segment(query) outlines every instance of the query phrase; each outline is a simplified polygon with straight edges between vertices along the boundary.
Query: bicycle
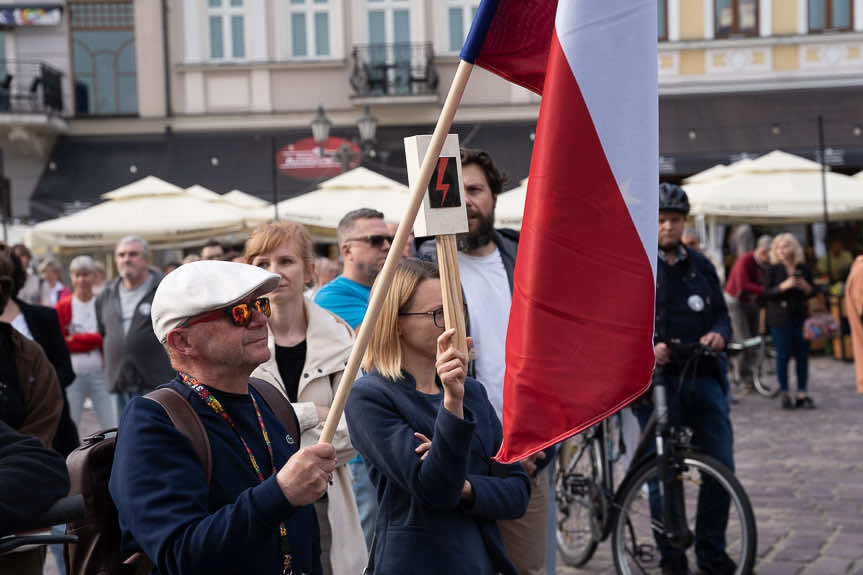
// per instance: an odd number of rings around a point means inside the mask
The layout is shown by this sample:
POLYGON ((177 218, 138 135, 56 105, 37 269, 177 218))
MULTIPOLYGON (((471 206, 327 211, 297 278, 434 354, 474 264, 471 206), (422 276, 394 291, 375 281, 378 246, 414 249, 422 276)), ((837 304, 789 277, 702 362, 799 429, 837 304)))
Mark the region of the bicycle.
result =
POLYGON ((77 542, 77 537, 73 535, 58 535, 45 532, 33 534, 19 535, 16 534, 46 529, 54 525, 60 525, 83 518, 85 513, 84 499, 82 495, 70 495, 58 500, 40 516, 21 521, 13 526, 6 532, 0 533, 0 556, 13 552, 17 549, 27 547, 35 547, 56 544, 68 544, 77 542))
MULTIPOLYGON (((623 575, 661 573, 659 543, 686 552, 690 565, 694 565, 695 514, 686 511, 695 509, 701 484, 705 481, 715 481, 729 497, 729 518, 726 530, 726 552, 737 564, 736 575, 748 575, 754 566, 757 543, 757 532, 753 510, 745 491, 731 471, 719 461, 696 450, 688 444, 692 435, 686 430, 672 430, 669 425, 665 382, 658 376, 653 387, 654 410, 644 430, 630 466, 616 490, 613 471, 613 457, 609 456, 610 423, 605 420, 566 442, 558 453, 558 468, 555 478, 555 494, 558 507, 557 542, 564 561, 571 566, 583 566, 591 559, 599 543, 610 537, 616 572, 623 575)), ((699 346, 695 353, 708 354, 708 350, 699 346)))
MULTIPOLYGON (((728 343, 727 350, 732 357, 752 349, 757 349, 757 354, 752 367, 752 381, 754 389, 761 395, 768 398, 774 398, 779 392, 778 381, 774 381, 769 377, 775 375, 776 352, 769 335, 765 333, 739 342, 728 343)), ((740 382, 735 381, 738 385, 740 382)))

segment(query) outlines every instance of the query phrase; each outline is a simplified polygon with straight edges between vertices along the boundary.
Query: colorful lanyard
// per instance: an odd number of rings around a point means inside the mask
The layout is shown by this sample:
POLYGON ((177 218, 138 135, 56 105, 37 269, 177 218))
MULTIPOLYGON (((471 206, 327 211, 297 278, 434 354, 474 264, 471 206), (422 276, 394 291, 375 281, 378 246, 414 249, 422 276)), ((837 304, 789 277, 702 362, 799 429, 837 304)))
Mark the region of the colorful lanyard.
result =
MULTIPOLYGON (((184 383, 197 393, 202 400, 233 429, 240 440, 258 477, 259 481, 264 482, 265 479, 253 453, 228 414, 219 402, 206 387, 193 377, 186 373, 181 372, 179 375, 184 383)), ((292 559, 290 543, 287 536, 287 532, 284 522, 280 522, 279 528, 280 532, 280 549, 283 555, 283 575, 292 575, 291 563, 292 559)), ((250 397, 255 410, 273 470, 273 474, 277 474, 271 443, 259 408, 254 396, 250 393, 250 397)))

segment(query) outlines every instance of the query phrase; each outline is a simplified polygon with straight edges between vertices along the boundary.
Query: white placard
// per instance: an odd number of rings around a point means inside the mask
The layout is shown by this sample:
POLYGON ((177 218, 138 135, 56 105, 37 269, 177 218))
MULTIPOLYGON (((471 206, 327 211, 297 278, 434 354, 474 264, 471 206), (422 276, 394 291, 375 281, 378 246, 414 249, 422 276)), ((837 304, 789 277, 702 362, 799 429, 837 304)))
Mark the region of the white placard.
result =
MULTIPOLYGON (((422 237, 463 233, 468 231, 468 227, 458 138, 457 134, 449 134, 446 138, 438 161, 420 207, 414 226, 415 237, 422 237)), ((411 189, 418 177, 422 161, 431 140, 432 135, 419 135, 404 139, 409 181, 411 189)))

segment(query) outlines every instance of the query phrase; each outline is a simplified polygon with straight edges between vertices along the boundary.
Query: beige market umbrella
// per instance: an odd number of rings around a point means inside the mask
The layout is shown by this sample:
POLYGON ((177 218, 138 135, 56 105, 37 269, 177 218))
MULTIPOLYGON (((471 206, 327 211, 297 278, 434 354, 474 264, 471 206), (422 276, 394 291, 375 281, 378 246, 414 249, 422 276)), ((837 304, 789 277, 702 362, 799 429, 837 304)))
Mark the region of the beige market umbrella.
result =
POLYGON ((197 184, 186 188, 185 193, 195 197, 207 201, 222 201, 223 196, 203 186, 197 184))
MULTIPOLYGON (((774 151, 755 160, 749 160, 743 165, 733 164, 727 167, 722 176, 704 182, 684 185, 692 206, 692 215, 705 216, 716 222, 743 222, 753 224, 788 223, 804 223, 821 221, 824 216, 821 181, 821 164, 779 151, 774 151)), ((827 209, 831 220, 857 219, 863 216, 863 190, 858 182, 847 176, 828 171, 826 175, 827 209)))
POLYGON ((245 231, 243 212, 228 204, 204 200, 157 178, 149 177, 103 195, 106 201, 71 215, 40 223, 32 228, 33 248, 58 252, 87 248, 105 248, 113 246, 121 238, 128 235, 140 236, 158 248, 173 248, 196 244, 207 238, 223 236, 245 231), (145 190, 153 190, 149 195, 145 190))
MULTIPOLYGON (((383 212, 387 221, 400 222, 410 200, 409 187, 361 166, 321 183, 316 190, 278 203, 278 214, 281 219, 302 223, 313 228, 317 235, 333 236, 340 220, 347 212, 361 208, 371 208, 383 212)), ((248 221, 260 223, 273 219, 273 208, 269 207, 255 210, 247 216, 248 221)))
POLYGON ((521 182, 519 186, 508 191, 502 193, 498 196, 495 211, 495 226, 498 227, 520 230, 522 221, 528 183, 528 178, 524 178, 521 182))
POLYGON ((233 205, 246 209, 254 209, 263 208, 273 205, 267 201, 242 191, 234 189, 221 196, 222 200, 230 203, 233 205))
POLYGON ((154 176, 146 176, 146 177, 101 195, 103 199, 110 200, 125 199, 137 197, 172 196, 184 192, 183 188, 170 183, 154 176))

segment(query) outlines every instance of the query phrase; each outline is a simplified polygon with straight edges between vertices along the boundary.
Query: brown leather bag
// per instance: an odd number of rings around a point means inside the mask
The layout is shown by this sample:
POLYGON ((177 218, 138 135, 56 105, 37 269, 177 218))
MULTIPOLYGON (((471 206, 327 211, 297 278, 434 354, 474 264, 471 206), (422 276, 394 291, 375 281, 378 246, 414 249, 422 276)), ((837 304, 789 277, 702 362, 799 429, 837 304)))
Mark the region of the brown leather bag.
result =
MULTIPOLYGON (((129 557, 122 553, 118 513, 108 489, 116 442, 116 428, 96 433, 84 439, 81 446, 69 455, 67 462, 71 483, 70 495, 80 494, 84 497, 85 515, 83 520, 71 522, 67 526, 67 533, 78 537, 77 543, 65 545, 64 554, 69 575, 143 575, 152 571, 153 563, 140 551, 129 557)), ((205 470, 209 485, 212 473, 212 456, 207 433, 199 417, 187 400, 179 393, 169 388, 161 388, 148 393, 145 397, 160 404, 166 412, 174 425, 190 442, 205 470)), ((296 442, 300 442, 298 424, 292 407, 286 398, 271 385, 260 380, 250 380, 250 384, 262 397, 296 442)))

